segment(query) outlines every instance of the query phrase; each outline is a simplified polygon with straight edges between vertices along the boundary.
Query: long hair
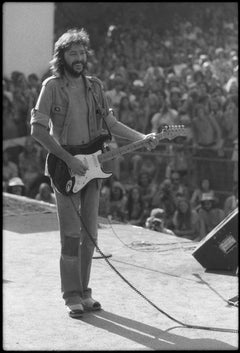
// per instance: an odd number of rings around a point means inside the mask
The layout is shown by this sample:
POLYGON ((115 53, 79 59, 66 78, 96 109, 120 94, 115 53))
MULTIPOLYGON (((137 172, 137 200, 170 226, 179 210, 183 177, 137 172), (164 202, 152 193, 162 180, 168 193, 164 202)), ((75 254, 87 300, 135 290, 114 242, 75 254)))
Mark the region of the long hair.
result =
POLYGON ((92 56, 92 52, 89 47, 89 36, 85 29, 81 28, 83 29, 70 29, 66 32, 59 38, 55 44, 53 56, 52 60, 50 62, 50 69, 53 75, 60 76, 62 76, 64 72, 64 59, 63 61, 64 52, 73 44, 79 44, 83 45, 86 51, 87 59, 91 54, 92 56))
POLYGON ((186 226, 189 228, 191 227, 192 211, 191 206, 189 200, 183 197, 179 199, 177 205, 177 220, 178 228, 181 229, 185 226, 186 226), (187 206, 188 204, 188 208, 186 212, 187 213, 183 213, 180 208, 180 203, 182 202, 186 202, 187 206))

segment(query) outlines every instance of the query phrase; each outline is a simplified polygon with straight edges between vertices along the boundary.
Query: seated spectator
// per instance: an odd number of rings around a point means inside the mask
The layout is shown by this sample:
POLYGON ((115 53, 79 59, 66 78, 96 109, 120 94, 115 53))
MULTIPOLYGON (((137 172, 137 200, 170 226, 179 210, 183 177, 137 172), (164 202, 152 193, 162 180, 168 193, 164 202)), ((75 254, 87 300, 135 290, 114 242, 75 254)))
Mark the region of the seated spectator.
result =
POLYGON ((184 198, 189 199, 189 192, 190 194, 188 187, 183 184, 181 180, 182 178, 179 171, 173 170, 171 173, 171 177, 170 175, 172 185, 171 189, 176 202, 179 196, 186 197, 184 198))
POLYGON ((191 163, 191 157, 189 153, 189 149, 186 148, 185 144, 173 144, 171 149, 170 150, 171 155, 170 156, 170 161, 166 168, 166 177, 171 177, 172 172, 174 171, 178 172, 182 180, 187 179, 187 175, 190 174, 192 167, 190 161, 191 163))
POLYGON ((41 183, 39 187, 38 193, 35 197, 36 200, 42 201, 53 204, 56 204, 55 196, 49 184, 45 183, 41 183))
POLYGON ((148 229, 153 230, 158 232, 167 234, 172 235, 174 235, 174 232, 171 230, 165 227, 165 212, 164 210, 159 208, 155 208, 154 210, 153 208, 150 214, 150 217, 148 217, 145 223, 145 227, 148 229))
POLYGON ((19 175, 18 167, 14 162, 10 160, 8 150, 4 150, 3 153, 3 168, 2 172, 3 182, 3 191, 6 191, 9 180, 15 177, 18 177, 19 175))
POLYGON ((173 230, 176 235, 180 237, 183 237, 188 239, 195 240, 199 239, 199 225, 200 227, 198 213, 194 210, 192 210, 190 203, 190 201, 183 197, 178 199, 177 206, 176 210, 173 216, 173 223, 174 227, 173 230))
POLYGON ((110 215, 111 216, 113 220, 123 222, 126 220, 126 203, 127 201, 126 192, 123 186, 120 182, 116 181, 114 181, 112 185, 110 190, 109 207, 109 211, 108 215, 110 215))
POLYGON ((156 189, 156 187, 153 181, 153 179, 151 175, 147 172, 145 171, 141 171, 138 176, 138 185, 141 191, 142 198, 144 202, 146 208, 149 208, 151 204, 152 198, 154 196, 156 189))
POLYGON ((201 206, 198 211, 198 213, 200 221, 200 229, 199 240, 203 239, 210 231, 214 228, 225 218, 224 211, 216 206, 215 196, 211 193, 203 193, 201 200, 201 206))
POLYGON ((25 185, 26 189, 26 195, 29 197, 35 197, 38 191, 39 186, 44 179, 47 179, 44 175, 44 170, 42 170, 40 156, 39 151, 35 142, 32 137, 28 136, 25 143, 24 149, 19 155, 18 162, 20 175, 25 185))
POLYGON ((228 196, 225 201, 224 204, 224 209, 225 217, 231 213, 234 210, 238 207, 238 184, 236 183, 235 185, 234 183, 232 195, 228 196))
POLYGON ((128 197, 126 205, 127 216, 127 220, 130 224, 140 226, 144 226, 148 213, 145 208, 144 202, 142 198, 141 190, 140 190, 139 186, 132 186, 128 193, 128 197))
POLYGON ((25 194, 25 186, 21 178, 17 177, 10 179, 8 183, 7 190, 8 193, 15 194, 20 196, 24 196, 25 194))
POLYGON ((206 178, 205 178, 201 180, 199 188, 195 188, 193 191, 190 201, 191 205, 193 209, 198 209, 200 206, 203 193, 210 193, 214 195, 214 192, 211 186, 210 180, 206 178))
POLYGON ((155 192, 153 198, 152 196, 151 208, 160 208, 164 209, 165 213, 165 223, 166 227, 172 229, 173 224, 172 223, 172 218, 174 213, 176 209, 175 199, 174 195, 172 191, 172 185, 171 180, 166 178, 159 186, 155 192))
POLYGON ((109 192, 107 188, 103 187, 100 192, 99 207, 99 216, 107 218, 110 213, 110 200, 109 192))

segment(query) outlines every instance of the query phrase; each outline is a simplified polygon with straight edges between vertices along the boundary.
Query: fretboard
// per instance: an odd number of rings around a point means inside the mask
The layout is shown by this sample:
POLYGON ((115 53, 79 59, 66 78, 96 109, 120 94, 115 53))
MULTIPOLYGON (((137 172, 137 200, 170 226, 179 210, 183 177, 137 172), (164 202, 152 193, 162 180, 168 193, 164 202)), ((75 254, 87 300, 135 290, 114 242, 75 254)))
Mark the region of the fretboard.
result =
MULTIPOLYGON (((101 163, 112 159, 117 158, 125 154, 141 148, 146 146, 147 144, 148 143, 144 140, 140 140, 132 143, 110 151, 105 152, 102 154, 98 156, 99 162, 101 163)), ((164 138, 163 133, 160 133, 156 135, 156 138, 159 140, 164 138)))

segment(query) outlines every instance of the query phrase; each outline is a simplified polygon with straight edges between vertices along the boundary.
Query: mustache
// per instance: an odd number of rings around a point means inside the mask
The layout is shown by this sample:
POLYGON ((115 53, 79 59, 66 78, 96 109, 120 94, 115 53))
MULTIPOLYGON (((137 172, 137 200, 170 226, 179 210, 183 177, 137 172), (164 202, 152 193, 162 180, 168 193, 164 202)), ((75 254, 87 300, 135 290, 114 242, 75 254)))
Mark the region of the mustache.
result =
POLYGON ((86 63, 86 61, 74 61, 72 64, 72 65, 79 64, 85 65, 86 63))

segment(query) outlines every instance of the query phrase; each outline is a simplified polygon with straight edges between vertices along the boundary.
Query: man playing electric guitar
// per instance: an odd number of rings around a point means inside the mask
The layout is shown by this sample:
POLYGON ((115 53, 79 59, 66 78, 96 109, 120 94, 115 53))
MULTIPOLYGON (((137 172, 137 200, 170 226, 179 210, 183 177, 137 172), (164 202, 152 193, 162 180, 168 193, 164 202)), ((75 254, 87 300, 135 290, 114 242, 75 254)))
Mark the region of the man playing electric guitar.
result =
MULTIPOLYGON (((110 109, 100 80, 94 77, 86 77, 87 60, 90 54, 89 45, 89 36, 84 29, 79 30, 75 29, 68 31, 61 36, 55 44, 53 57, 50 63, 53 75, 43 82, 41 91, 35 107, 32 111, 31 120, 31 135, 53 155, 62 161, 74 175, 84 176, 90 166, 74 156, 76 148, 87 145, 102 135, 103 124, 106 123, 110 132, 126 139, 131 142, 144 140, 148 149, 155 148, 158 142, 154 134, 144 135, 132 129, 117 121, 110 109)), ((99 310, 101 307, 100 303, 92 298, 91 288, 88 287, 89 282, 94 244, 88 234, 89 232, 97 243, 97 222, 99 199, 100 179, 91 179, 82 189, 75 193, 66 194, 62 193, 53 185, 56 199, 61 241, 60 269, 62 294, 71 317, 81 316, 85 310, 99 310)), ((62 168, 56 165, 59 174, 62 168)), ((68 185, 66 190, 71 189, 72 185, 68 185)))

